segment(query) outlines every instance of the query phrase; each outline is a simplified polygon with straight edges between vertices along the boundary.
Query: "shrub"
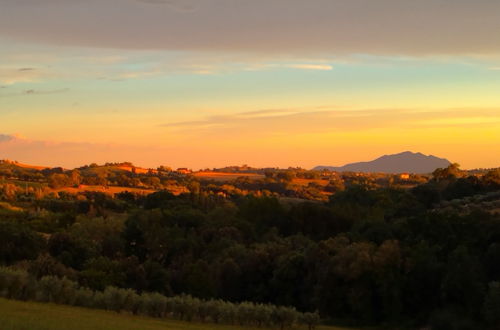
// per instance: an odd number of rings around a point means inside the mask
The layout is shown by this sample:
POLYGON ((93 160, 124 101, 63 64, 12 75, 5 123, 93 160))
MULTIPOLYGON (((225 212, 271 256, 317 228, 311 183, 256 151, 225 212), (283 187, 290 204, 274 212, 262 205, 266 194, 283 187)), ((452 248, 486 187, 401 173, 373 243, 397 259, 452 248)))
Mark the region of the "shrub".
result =
POLYGON ((116 312, 120 312, 124 309, 127 297, 127 293, 126 290, 117 288, 112 286, 107 286, 103 293, 104 303, 107 310, 111 310, 116 312))
POLYGON ((254 307, 252 303, 248 302, 243 302, 238 305, 237 310, 237 318, 238 322, 240 325, 251 324, 252 320, 253 308, 254 307))
POLYGON ((167 298, 159 293, 145 293, 140 296, 140 310, 143 315, 154 317, 165 317, 167 310, 167 298))
POLYGON ((488 290, 485 300, 483 311, 484 316, 485 320, 489 325, 494 326, 500 324, 500 282, 490 282, 488 290))
POLYGON ((274 307, 273 310, 272 315, 273 323, 283 329, 286 327, 291 327, 296 321, 298 317, 298 313, 295 309, 295 308, 279 306, 280 307, 274 307))
POLYGON ((106 309, 105 297, 104 296, 103 292, 99 291, 95 291, 92 299, 92 303, 90 307, 98 309, 106 309))
POLYGON ((272 313, 272 309, 273 308, 268 305, 261 304, 257 304, 254 308, 255 312, 253 317, 259 327, 264 326, 270 326, 271 324, 272 313))
POLYGON ((208 300, 210 301, 205 301, 200 304, 204 306, 205 306, 209 316, 214 323, 219 323, 223 314, 223 308, 225 307, 222 301, 218 300, 208 300))
POLYGON ((235 324, 237 317, 237 307, 234 303, 224 302, 222 309, 221 318, 222 322, 228 323, 231 324, 235 324))
POLYGON ((86 288, 80 288, 75 291, 75 297, 74 304, 75 306, 88 307, 93 307, 94 296, 94 292, 90 289, 86 288))
POLYGON ((60 304, 67 304, 72 305, 75 303, 77 287, 76 283, 65 278, 60 279, 54 276, 43 276, 38 282, 38 288, 36 296, 36 299, 40 301, 57 303, 60 304))
POLYGON ((320 317, 317 311, 313 313, 308 312, 300 314, 299 321, 301 323, 307 325, 309 330, 315 329, 315 328, 320 322, 320 317))
POLYGON ((20 270, 16 270, 2 267, 0 270, 0 295, 7 298, 14 299, 25 300, 30 298, 30 295, 33 284, 28 275, 27 272, 20 270))

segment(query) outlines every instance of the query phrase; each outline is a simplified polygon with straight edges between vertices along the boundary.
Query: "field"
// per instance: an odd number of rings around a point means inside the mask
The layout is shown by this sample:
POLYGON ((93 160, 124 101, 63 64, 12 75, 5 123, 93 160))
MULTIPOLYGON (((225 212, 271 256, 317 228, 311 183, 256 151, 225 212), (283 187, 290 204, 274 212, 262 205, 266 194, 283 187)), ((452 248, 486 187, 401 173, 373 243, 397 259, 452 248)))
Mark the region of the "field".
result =
MULTIPOLYGON (((241 177, 250 179, 254 180, 263 179, 265 176, 261 174, 253 173, 247 173, 225 172, 201 171, 192 173, 193 176, 201 180, 212 180, 222 182, 234 180, 241 177)), ((321 186, 326 186, 329 182, 329 180, 315 179, 311 179, 293 178, 292 183, 298 186, 305 187, 312 183, 317 184, 321 186)))
MULTIPOLYGON (((108 186, 110 187, 98 186, 82 185, 78 188, 70 187, 65 187, 52 190, 58 192, 62 191, 74 194, 86 191, 98 192, 102 192, 110 195, 114 195, 120 193, 128 191, 129 192, 142 195, 147 195, 155 192, 159 190, 144 188, 125 187, 115 186, 108 186)), ((189 191, 183 186, 170 186, 166 189, 175 195, 178 195, 189 191)))
POLYGON ((129 192, 146 195, 157 191, 152 189, 147 189, 128 187, 108 186, 110 187, 98 186, 82 185, 78 188, 72 187, 65 187, 52 190, 58 192, 62 191, 75 194, 81 192, 87 191, 100 192, 106 193, 112 195, 127 191, 129 192))
POLYGON ((18 186, 22 188, 35 188, 35 189, 47 187, 47 183, 35 182, 24 181, 20 180, 8 179, 0 179, 0 184, 13 184, 18 186))
MULTIPOLYGON (((65 192, 75 194, 87 191, 96 192, 101 192, 105 193, 109 195, 113 195, 127 191, 136 194, 147 195, 155 192, 159 190, 144 188, 112 186, 107 187, 99 185, 81 185, 78 187, 65 187, 54 189, 47 190, 50 192, 65 192)), ((32 188, 49 189, 47 183, 40 183, 17 180, 0 180, 0 184, 10 183, 18 186, 22 188, 32 188)), ((183 193, 188 192, 187 188, 179 185, 174 185, 167 187, 167 190, 176 195, 183 193)))
POLYGON ((251 179, 260 179, 264 178, 264 175, 260 174, 252 173, 239 173, 217 172, 213 172, 209 171, 211 172, 196 172, 192 174, 195 177, 202 179, 220 181, 230 181, 236 179, 240 177, 243 177, 251 179))
POLYGON ((325 186, 328 185, 329 181, 330 180, 316 179, 308 179, 296 178, 292 180, 292 183, 298 185, 303 186, 307 186, 311 183, 313 183, 317 184, 321 186, 325 186))
MULTIPOLYGON (((5 330, 65 330, 69 329, 76 330, 113 330, 117 329, 126 330, 158 330, 162 329, 183 330, 233 330, 237 329, 246 330, 255 330, 264 328, 240 327, 229 325, 221 325, 198 323, 191 323, 173 320, 160 320, 151 318, 135 316, 104 311, 50 304, 27 302, 21 302, 0 298, 0 329, 5 330)), ((347 328, 327 327, 318 327, 317 330, 347 330, 347 328)))

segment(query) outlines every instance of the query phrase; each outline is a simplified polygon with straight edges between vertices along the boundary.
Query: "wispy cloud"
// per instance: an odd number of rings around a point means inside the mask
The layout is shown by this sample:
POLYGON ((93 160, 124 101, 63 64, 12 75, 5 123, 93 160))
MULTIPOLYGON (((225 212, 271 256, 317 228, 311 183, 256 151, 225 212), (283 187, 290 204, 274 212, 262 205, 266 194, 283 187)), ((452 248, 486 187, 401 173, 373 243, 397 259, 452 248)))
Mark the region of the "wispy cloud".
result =
POLYGON ((285 109, 265 109, 263 110, 249 111, 226 115, 216 115, 207 117, 203 120, 185 121, 163 124, 160 126, 175 128, 189 128, 212 127, 249 120, 261 120, 270 119, 295 115, 300 113, 300 111, 285 109))
POLYGON ((285 134, 298 134, 340 131, 364 131, 373 129, 403 127, 410 129, 420 129, 442 127, 473 127, 497 125, 500 123, 500 109, 449 109, 433 110, 411 109, 354 109, 350 110, 340 109, 331 109, 327 110, 315 108, 305 109, 290 109, 272 109, 221 115, 209 116, 202 120, 175 122, 161 125, 168 129, 196 136, 227 138, 234 135, 243 136, 260 136, 285 134))
POLYGON ((63 89, 47 90, 43 90, 29 89, 24 91, 23 94, 30 95, 38 95, 55 94, 64 93, 69 91, 69 88, 61 88, 63 89))
POLYGON ((0 134, 0 143, 7 142, 14 140, 15 137, 13 135, 5 134, 0 134))
POLYGON ((156 5, 165 5, 170 7, 175 10, 182 11, 180 12, 185 11, 189 12, 195 10, 197 7, 193 1, 191 0, 136 0, 137 2, 145 4, 156 5))
POLYGON ((14 91, 9 93, 3 94, 0 93, 0 98, 5 97, 27 96, 45 95, 56 94, 65 93, 69 91, 71 89, 67 88, 63 88, 59 89, 48 90, 32 89, 27 89, 19 91, 14 91))
POLYGON ((14 69, 16 68, 3 67, 0 64, 0 84, 10 85, 18 83, 34 82, 40 79, 45 75, 43 72, 28 68, 14 69))
POLYGON ((325 64, 291 64, 285 66, 291 68, 295 69, 310 70, 315 70, 328 71, 333 70, 333 66, 325 64))

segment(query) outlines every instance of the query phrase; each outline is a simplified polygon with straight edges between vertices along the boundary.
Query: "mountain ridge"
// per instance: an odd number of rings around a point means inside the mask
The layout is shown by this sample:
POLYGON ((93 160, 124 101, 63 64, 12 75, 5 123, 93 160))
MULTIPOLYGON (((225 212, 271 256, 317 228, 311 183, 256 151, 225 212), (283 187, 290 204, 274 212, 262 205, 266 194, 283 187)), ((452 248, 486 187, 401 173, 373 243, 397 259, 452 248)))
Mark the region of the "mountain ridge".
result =
POLYGON ((426 155, 420 152, 405 151, 400 153, 381 156, 371 161, 368 161, 349 163, 342 166, 317 166, 312 169, 315 170, 327 170, 341 172, 345 172, 349 171, 356 172, 368 172, 391 173, 413 173, 420 174, 433 172, 437 168, 447 167, 451 162, 444 158, 440 158, 433 155, 426 155))

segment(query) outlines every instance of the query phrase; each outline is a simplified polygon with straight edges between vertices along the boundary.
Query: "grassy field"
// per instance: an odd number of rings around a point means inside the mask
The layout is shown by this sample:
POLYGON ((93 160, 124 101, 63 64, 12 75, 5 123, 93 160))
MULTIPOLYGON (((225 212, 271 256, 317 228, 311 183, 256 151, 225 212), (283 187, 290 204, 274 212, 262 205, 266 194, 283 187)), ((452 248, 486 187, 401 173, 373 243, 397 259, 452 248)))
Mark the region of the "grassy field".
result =
MULTIPOLYGON (((183 330, 233 330, 237 329, 246 330, 255 330, 264 328, 241 327, 230 325, 218 325, 207 323, 195 323, 172 320, 162 320, 144 317, 135 316, 104 311, 50 304, 7 300, 0 297, 0 329, 5 330, 65 330, 69 329, 76 330, 158 330, 162 329, 183 330)), ((319 330, 347 330, 346 328, 326 327, 318 327, 319 330)))
POLYGON ((311 183, 315 183, 321 186, 325 186, 328 185, 329 181, 330 180, 316 179, 310 179, 294 178, 291 183, 302 186, 306 186, 310 184, 311 183))
POLYGON ((63 191, 65 192, 74 194, 87 191, 96 192, 102 192, 107 194, 112 195, 127 191, 133 193, 141 194, 146 195, 158 191, 153 189, 141 188, 125 187, 111 186, 107 187, 94 185, 82 185, 78 188, 72 187, 65 187, 51 190, 55 192, 59 192, 63 191))
POLYGON ((7 184, 7 183, 16 185, 22 188, 42 188, 47 187, 47 183, 33 182, 18 180, 9 179, 5 180, 6 179, 0 179, 0 184, 7 184))
POLYGON ((251 179, 260 179, 264 178, 264 175, 253 173, 238 173, 216 172, 196 172, 192 174, 192 175, 202 180, 204 179, 206 180, 225 181, 229 181, 234 180, 240 177, 243 177, 251 179))

